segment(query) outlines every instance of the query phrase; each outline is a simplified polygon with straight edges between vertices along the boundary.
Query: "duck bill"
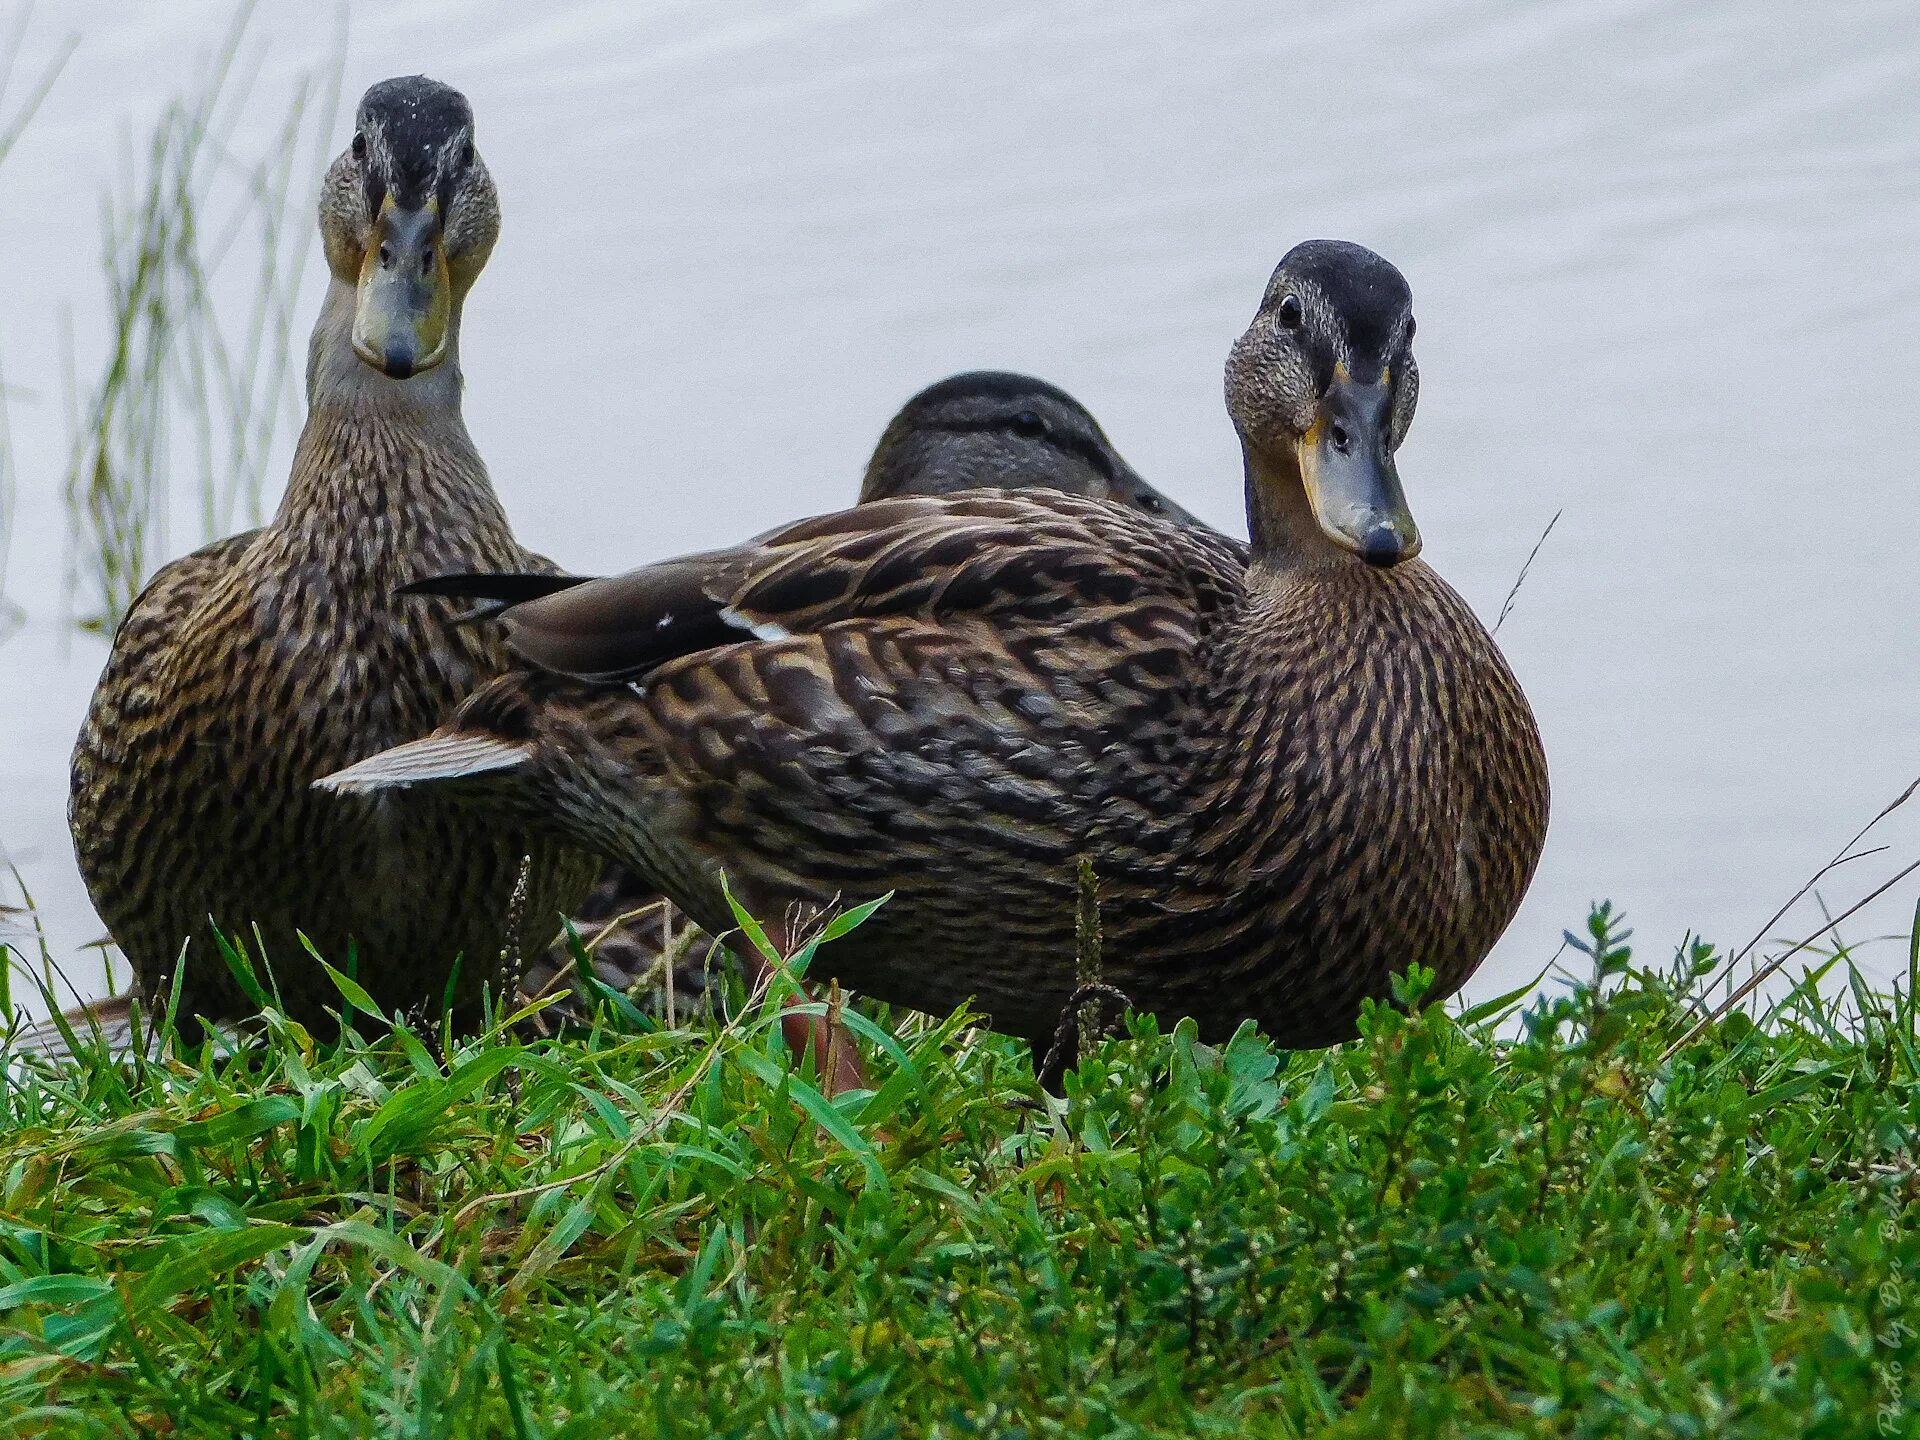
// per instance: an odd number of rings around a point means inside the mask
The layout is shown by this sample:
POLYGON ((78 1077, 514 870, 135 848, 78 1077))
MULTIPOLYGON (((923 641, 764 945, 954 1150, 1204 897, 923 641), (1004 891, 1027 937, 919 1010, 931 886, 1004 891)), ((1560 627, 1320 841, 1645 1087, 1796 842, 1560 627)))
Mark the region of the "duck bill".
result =
POLYGON ((451 309, 451 286, 444 251, 438 201, 431 197, 421 209, 399 207, 390 192, 383 201, 361 265, 353 334, 354 350, 364 362, 394 379, 403 379, 438 366, 446 357, 451 309))
POLYGON ((1421 550, 1421 539, 1402 490, 1390 446, 1391 388, 1384 378, 1380 383, 1364 385, 1338 378, 1323 398, 1315 422, 1299 442, 1299 467, 1309 502, 1322 531, 1337 544, 1375 566, 1386 568, 1414 558, 1421 550))

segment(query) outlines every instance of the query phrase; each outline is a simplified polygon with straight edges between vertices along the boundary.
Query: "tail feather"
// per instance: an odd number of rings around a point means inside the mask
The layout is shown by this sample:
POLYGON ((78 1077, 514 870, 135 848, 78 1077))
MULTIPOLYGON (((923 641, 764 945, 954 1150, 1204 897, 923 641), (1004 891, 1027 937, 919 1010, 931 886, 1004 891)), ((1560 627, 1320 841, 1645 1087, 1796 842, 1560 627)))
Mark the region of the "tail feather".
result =
MULTIPOLYGON (((53 1065, 67 1066, 99 1054, 117 1062, 131 1058, 136 1052, 131 993, 90 1001, 19 1029, 0 1048, 0 1056, 9 1061, 30 1056, 53 1065)), ((238 1022, 208 1022, 208 1032, 224 1054, 249 1043, 246 1032, 238 1022)), ((156 1033, 154 1015, 147 1013, 139 1037, 147 1055, 159 1054, 160 1037, 156 1033)), ((0 1076, 8 1067, 0 1066, 0 1076)))
POLYGON ((594 577, 547 574, 466 572, 433 576, 396 587, 394 596, 439 596, 476 600, 481 602, 453 616, 449 624, 460 626, 495 617, 519 604, 578 586, 594 577))
POLYGON ((426 782, 446 781, 485 773, 514 769, 530 760, 532 748, 477 733, 437 734, 391 748, 313 782, 315 787, 339 793, 371 793, 426 782))
POLYGON ((90 1002, 64 1011, 60 1017, 45 1019, 23 1028, 13 1036, 10 1048, 15 1055, 34 1055, 49 1061, 64 1062, 72 1059, 76 1053, 68 1038, 70 1032, 82 1048, 96 1041, 111 1057, 120 1058, 132 1054, 133 1042, 130 996, 122 995, 90 1002))

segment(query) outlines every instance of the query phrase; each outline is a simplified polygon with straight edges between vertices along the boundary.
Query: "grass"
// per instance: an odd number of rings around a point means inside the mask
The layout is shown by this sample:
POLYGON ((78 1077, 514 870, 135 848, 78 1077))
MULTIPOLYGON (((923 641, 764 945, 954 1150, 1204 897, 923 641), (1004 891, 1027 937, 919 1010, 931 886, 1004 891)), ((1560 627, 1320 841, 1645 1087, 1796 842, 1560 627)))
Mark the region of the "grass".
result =
POLYGON ((329 75, 303 77, 280 124, 262 127, 249 115, 250 79, 242 48, 252 5, 243 4, 195 90, 165 108, 136 159, 129 141, 120 188, 102 207, 109 338, 94 381, 73 399, 67 497, 71 586, 86 627, 111 631, 162 558, 260 521, 278 440, 297 428, 299 416, 294 315, 313 246, 306 201, 327 161, 344 50, 337 50, 329 75), (183 507, 194 511, 197 536, 186 547, 172 544, 168 524, 183 507), (237 302, 222 277, 250 259, 254 275, 237 302), (245 154, 241 138, 264 131, 264 142, 245 154))
POLYGON ((278 1016, 253 1050, 114 1064, 96 1055, 55 1076, 15 1061, 0 1121, 0 1409, 18 1435, 809 1435, 1850 1436, 1920 1432, 1920 1407, 1905 1386, 1920 1356, 1920 1230, 1912 1130, 1920 1116, 1920 1045, 1911 995, 1827 997, 1811 976, 1756 1018, 1735 1012, 1671 1055, 1719 961, 1699 945, 1662 973, 1633 966, 1615 917, 1599 911, 1583 938, 1594 980, 1460 1015, 1371 1010, 1361 1040, 1329 1052, 1279 1055, 1249 1031, 1215 1051, 1140 1019, 1071 1073, 1065 1103, 1043 1100, 1022 1047, 953 1017, 880 1024, 858 1015, 875 1089, 829 1102, 784 1055, 772 997, 741 1005, 737 1019, 666 1030, 611 996, 589 1030, 523 1043, 506 1027, 466 1040, 360 1016, 339 1043, 320 1044, 278 1016))

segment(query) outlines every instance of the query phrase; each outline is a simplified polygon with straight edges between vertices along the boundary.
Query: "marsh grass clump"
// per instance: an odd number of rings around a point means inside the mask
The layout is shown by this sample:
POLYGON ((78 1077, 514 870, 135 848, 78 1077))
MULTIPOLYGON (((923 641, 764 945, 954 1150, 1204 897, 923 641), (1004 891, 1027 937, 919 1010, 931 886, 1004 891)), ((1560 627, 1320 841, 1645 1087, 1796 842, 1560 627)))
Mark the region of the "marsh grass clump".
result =
POLYGON ((779 1007, 794 994, 789 973, 721 1018, 670 1030, 607 995, 592 1026, 523 1042, 509 1018, 476 1039, 353 1013, 357 987, 342 975, 343 1038, 324 1046, 272 1011, 252 1047, 113 1062, 96 1054, 59 1073, 13 1059, 0 1109, 0 1410, 22 1434, 799 1435, 1843 1436, 1911 1433, 1920 1413, 1903 1380, 1920 1356, 1919 1044, 1912 997, 1797 989, 1759 1016, 1732 1015, 1665 1060, 1717 958, 1697 946, 1666 972, 1634 967, 1608 914, 1586 936, 1606 958, 1599 981, 1456 1014, 1371 1005, 1360 1041, 1326 1052, 1280 1054, 1249 1030, 1217 1050, 1138 1018, 1069 1073, 1064 1103, 1038 1092, 1024 1047, 968 1024, 846 1014, 868 1048, 874 1089, 829 1099, 783 1049, 779 1007))
POLYGON ((138 153, 129 140, 119 187, 104 202, 102 219, 109 330, 97 380, 73 398, 67 494, 70 584, 86 628, 111 631, 162 559, 262 519, 264 489, 278 439, 298 426, 295 314, 311 248, 305 223, 306 178, 322 170, 339 86, 339 56, 328 74, 298 79, 290 106, 278 125, 262 127, 249 116, 250 83, 240 69, 249 5, 240 7, 198 90, 167 105, 138 153), (185 548, 173 545, 168 522, 182 512, 193 514, 197 533, 185 548), (251 260, 251 283, 235 272, 251 260), (264 129, 264 143, 241 139, 264 129))

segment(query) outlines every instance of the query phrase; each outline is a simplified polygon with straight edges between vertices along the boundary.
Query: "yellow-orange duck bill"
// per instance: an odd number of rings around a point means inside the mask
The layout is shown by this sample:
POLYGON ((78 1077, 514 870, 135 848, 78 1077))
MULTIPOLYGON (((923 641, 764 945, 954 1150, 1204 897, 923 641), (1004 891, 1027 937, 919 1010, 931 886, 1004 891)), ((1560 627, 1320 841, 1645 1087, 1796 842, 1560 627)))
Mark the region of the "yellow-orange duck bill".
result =
POLYGON ((1322 398, 1316 421, 1298 442, 1299 470, 1317 523, 1329 538, 1371 564, 1385 569, 1411 559, 1421 550, 1421 539, 1402 490, 1390 444, 1392 389, 1384 376, 1380 382, 1365 384, 1338 377, 1322 398))
POLYGON ((430 197, 420 209, 398 207, 390 192, 383 202, 362 261, 352 341, 355 352, 365 363, 393 378, 403 379, 438 366, 446 357, 451 306, 451 287, 444 249, 438 200, 430 197))

